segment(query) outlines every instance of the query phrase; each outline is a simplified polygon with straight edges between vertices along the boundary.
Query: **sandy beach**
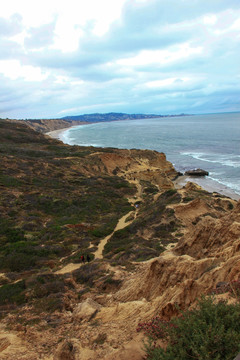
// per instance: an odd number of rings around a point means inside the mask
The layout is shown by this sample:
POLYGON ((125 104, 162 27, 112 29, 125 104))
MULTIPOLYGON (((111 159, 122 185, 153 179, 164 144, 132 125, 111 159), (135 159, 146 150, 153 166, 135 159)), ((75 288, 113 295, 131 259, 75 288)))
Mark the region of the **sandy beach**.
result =
POLYGON ((68 128, 64 128, 62 129, 56 130, 49 132, 48 132, 44 135, 47 135, 53 138, 57 139, 62 140, 61 138, 61 134, 62 134, 67 130, 71 128, 69 126, 68 128))

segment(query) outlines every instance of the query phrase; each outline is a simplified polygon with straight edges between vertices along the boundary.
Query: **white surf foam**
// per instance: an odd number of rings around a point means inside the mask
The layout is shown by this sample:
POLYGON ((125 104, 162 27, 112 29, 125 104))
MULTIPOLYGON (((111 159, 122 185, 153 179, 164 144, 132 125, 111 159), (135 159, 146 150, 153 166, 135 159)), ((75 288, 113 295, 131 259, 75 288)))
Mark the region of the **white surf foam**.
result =
POLYGON ((240 155, 230 154, 226 155, 220 154, 212 154, 188 152, 182 152, 181 155, 188 156, 201 161, 212 163, 217 163, 222 165, 236 168, 240 167, 240 155))

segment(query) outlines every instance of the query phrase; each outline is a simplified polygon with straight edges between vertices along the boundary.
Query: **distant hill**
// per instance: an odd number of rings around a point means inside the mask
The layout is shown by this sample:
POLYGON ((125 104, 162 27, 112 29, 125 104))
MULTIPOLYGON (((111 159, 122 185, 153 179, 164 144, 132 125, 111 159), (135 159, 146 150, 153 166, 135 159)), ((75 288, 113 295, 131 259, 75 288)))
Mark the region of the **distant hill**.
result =
POLYGON ((83 125, 89 123, 104 122, 111 121, 128 120, 143 119, 164 117, 185 116, 185 114, 175 115, 167 115, 145 114, 134 114, 118 113, 113 112, 109 113, 99 113, 87 114, 72 116, 67 116, 62 118, 50 119, 37 119, 17 120, 27 124, 31 128, 39 132, 46 133, 52 131, 70 127, 78 125, 83 125))
POLYGON ((175 115, 167 115, 147 114, 134 114, 118 113, 113 112, 109 113, 99 113, 87 114, 72 116, 67 116, 60 119, 70 121, 70 120, 74 121, 79 120, 77 121, 94 122, 110 121, 125 120, 143 119, 152 118, 166 117, 179 116, 185 116, 185 114, 175 115))

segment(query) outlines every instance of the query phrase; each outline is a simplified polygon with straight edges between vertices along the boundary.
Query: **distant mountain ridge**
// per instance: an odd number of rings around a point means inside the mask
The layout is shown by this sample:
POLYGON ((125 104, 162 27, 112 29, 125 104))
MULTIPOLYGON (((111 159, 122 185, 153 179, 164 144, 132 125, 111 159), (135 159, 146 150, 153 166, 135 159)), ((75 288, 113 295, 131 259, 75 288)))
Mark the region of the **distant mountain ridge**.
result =
POLYGON ((182 116, 186 116, 185 114, 173 115, 167 115, 147 114, 135 114, 119 113, 111 112, 109 113, 97 113, 87 114, 72 116, 67 116, 60 119, 70 121, 76 121, 76 120, 80 121, 91 122, 114 121, 121 120, 126 120, 143 119, 152 118, 167 117, 182 116))
POLYGON ((103 122, 116 121, 127 120, 144 119, 165 117, 188 116, 184 114, 174 115, 167 115, 145 114, 134 114, 118 113, 113 112, 109 113, 97 113, 87 114, 72 116, 67 116, 62 118, 48 119, 36 119, 16 120, 22 122, 26 124, 31 128, 39 132, 45 133, 70 127, 78 125, 82 125, 90 123, 103 122))

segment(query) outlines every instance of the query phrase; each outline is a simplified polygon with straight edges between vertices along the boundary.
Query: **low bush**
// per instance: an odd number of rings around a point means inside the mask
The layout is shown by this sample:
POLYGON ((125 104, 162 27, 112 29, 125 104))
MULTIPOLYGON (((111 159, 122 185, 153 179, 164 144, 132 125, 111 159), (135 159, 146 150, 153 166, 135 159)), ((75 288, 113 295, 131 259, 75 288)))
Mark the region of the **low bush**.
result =
POLYGON ((0 236, 1 242, 8 242, 12 243, 24 240, 25 235, 23 230, 13 226, 16 224, 14 224, 8 220, 1 218, 0 219, 0 236))
POLYGON ((183 198, 183 202, 186 203, 191 201, 195 198, 188 196, 187 196, 183 198))
POLYGON ((0 305, 16 304, 19 305, 25 302, 25 296, 24 292, 25 288, 25 282, 23 281, 18 281, 18 282, 11 284, 7 284, 0 287, 0 305))
POLYGON ((125 227, 124 229, 119 230, 115 232, 111 238, 107 243, 104 248, 103 254, 107 254, 110 252, 118 253, 120 251, 128 249, 131 245, 131 243, 129 231, 129 227, 125 227))
POLYGON ((22 181, 21 180, 14 177, 8 175, 0 174, 0 185, 2 185, 8 187, 17 187, 22 185, 22 181))
POLYGON ((37 312, 47 312, 62 311, 65 307, 64 300, 62 294, 51 294, 45 298, 37 299, 34 302, 34 307, 37 312))
POLYGON ((228 304, 222 301, 217 303, 211 297, 207 298, 202 298, 195 309, 182 312, 181 316, 168 322, 164 321, 157 317, 148 323, 139 324, 138 331, 144 330, 150 340, 146 343, 147 359, 152 360, 186 360, 190 359, 205 360, 231 360, 237 355, 240 350, 240 324, 239 320, 240 314, 240 303, 232 304, 228 304), (157 339, 161 339, 167 342, 166 350, 156 345, 157 339))
POLYGON ((73 272, 73 276, 76 282, 83 284, 85 284, 92 288, 93 285, 95 280, 96 280, 103 275, 104 272, 100 265, 97 263, 90 263, 82 266, 78 269, 73 272))
MULTIPOLYGON (((230 282, 221 282, 217 284, 217 288, 211 293, 215 294, 219 294, 228 293, 239 301, 240 301, 240 280, 234 280, 230 282)), ((216 268, 217 265, 218 264, 214 264, 216 268)))
POLYGON ((0 258, 0 269, 5 271, 18 272, 30 269, 36 265, 36 257, 31 254, 26 254, 22 252, 14 252, 12 253, 0 258))
POLYGON ((117 220, 113 221, 110 221, 110 222, 99 227, 93 230, 89 231, 89 234, 95 236, 93 237, 102 238, 112 233, 117 224, 117 220))

